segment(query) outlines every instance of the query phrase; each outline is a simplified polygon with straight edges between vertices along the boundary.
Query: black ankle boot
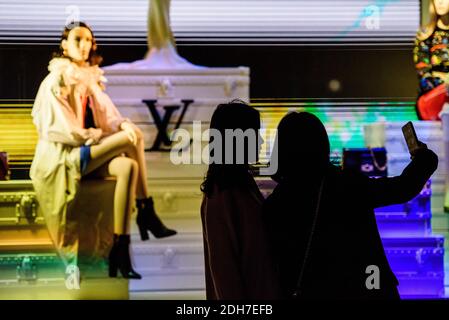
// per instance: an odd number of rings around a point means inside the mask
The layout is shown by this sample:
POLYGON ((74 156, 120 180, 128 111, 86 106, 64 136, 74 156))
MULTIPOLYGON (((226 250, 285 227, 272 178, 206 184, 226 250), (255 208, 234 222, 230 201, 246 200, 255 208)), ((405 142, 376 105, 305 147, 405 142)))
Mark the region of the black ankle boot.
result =
POLYGON ((122 274, 123 278, 134 279, 140 279, 142 278, 140 274, 133 270, 131 263, 129 252, 130 236, 128 235, 120 235, 114 234, 114 243, 109 255, 109 277, 116 277, 118 268, 122 274))
POLYGON ((137 207, 138 211, 136 220, 142 240, 149 240, 148 230, 157 238, 169 237, 178 233, 176 231, 168 228, 164 225, 155 212, 152 198, 150 197, 146 199, 137 199, 137 207))

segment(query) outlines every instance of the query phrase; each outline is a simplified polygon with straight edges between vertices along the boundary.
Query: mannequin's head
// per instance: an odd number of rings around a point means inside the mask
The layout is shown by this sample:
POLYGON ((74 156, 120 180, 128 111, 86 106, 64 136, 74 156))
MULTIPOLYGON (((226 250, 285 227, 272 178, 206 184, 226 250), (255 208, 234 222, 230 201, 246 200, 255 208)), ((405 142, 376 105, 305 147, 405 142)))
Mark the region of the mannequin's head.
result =
POLYGON ((444 16, 448 14, 449 14, 449 0, 435 0, 431 1, 433 2, 434 11, 437 16, 444 16))
POLYGON ((97 46, 95 37, 89 26, 83 22, 73 22, 67 25, 66 25, 62 34, 60 44, 59 51, 54 56, 68 58, 74 62, 81 65, 88 61, 92 65, 98 65, 101 61, 101 57, 96 54, 97 46))

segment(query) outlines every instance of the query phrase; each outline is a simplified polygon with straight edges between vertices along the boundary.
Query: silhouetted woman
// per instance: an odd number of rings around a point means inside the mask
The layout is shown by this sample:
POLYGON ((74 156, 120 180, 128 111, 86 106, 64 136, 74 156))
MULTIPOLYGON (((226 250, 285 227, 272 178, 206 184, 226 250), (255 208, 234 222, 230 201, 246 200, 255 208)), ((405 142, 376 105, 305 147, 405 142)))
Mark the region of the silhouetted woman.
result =
POLYGON ((398 282, 388 263, 377 227, 373 208, 409 201, 420 192, 425 183, 437 168, 438 160, 436 155, 424 145, 412 156, 412 160, 400 176, 389 178, 371 179, 359 173, 341 169, 329 163, 330 144, 326 130, 318 118, 309 113, 294 113, 287 114, 278 125, 277 138, 278 170, 274 178, 279 183, 264 205, 264 215, 275 260, 278 266, 283 299, 293 298, 368 299, 372 298, 389 299, 399 299, 397 288, 398 282), (379 289, 374 279, 368 279, 373 273, 372 268, 378 268, 379 289))
POLYGON ((217 106, 211 120, 211 160, 205 181, 201 186, 204 193, 201 209, 201 216, 203 228, 207 299, 269 299, 277 297, 276 283, 261 215, 262 205, 264 199, 249 169, 249 162, 256 162, 259 149, 259 138, 260 119, 258 111, 241 102, 233 102, 217 106), (228 135, 233 132, 240 135, 236 130, 240 129, 251 136, 244 146, 228 135))

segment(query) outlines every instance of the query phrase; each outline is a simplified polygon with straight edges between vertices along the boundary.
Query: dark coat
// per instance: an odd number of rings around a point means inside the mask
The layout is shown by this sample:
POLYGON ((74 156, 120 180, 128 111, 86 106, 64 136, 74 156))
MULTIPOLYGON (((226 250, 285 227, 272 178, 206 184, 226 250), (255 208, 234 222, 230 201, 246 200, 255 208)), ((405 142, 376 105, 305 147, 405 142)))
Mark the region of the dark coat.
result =
POLYGON ((263 198, 253 178, 249 177, 249 183, 230 187, 220 191, 216 185, 210 197, 204 196, 201 208, 201 215, 203 230, 205 264, 206 286, 207 299, 218 300, 264 299, 273 299, 279 297, 278 283, 275 278, 272 260, 269 254, 269 248, 262 220, 262 210, 263 198))
MULTIPOLYGON (((321 204, 311 250, 304 273, 302 289, 302 298, 398 298, 397 286, 398 282, 388 263, 378 231, 373 208, 409 201, 418 194, 437 167, 438 159, 434 152, 425 149, 418 153, 399 177, 371 179, 356 172, 352 172, 330 165, 326 172, 321 204), (365 269, 371 265, 378 266, 380 271, 380 290, 368 290, 365 283, 369 275, 365 269)), ((313 180, 312 174, 304 179, 298 178, 291 182, 281 181, 264 204, 264 216, 272 249, 278 268, 283 298, 289 298, 295 290, 303 260, 317 202, 320 181, 313 180)))

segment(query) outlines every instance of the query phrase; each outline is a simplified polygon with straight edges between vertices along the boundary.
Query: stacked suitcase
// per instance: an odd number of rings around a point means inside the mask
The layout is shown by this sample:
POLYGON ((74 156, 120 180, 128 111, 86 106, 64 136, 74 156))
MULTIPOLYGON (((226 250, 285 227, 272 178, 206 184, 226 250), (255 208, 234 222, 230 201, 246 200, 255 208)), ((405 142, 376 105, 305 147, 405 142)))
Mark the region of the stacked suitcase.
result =
MULTIPOLYGON (((128 281, 121 278, 113 279, 109 278, 104 263, 98 264, 93 268, 91 263, 79 263, 81 282, 74 281, 77 270, 67 269, 57 253, 48 233, 44 218, 40 210, 29 175, 29 168, 34 154, 34 150, 37 139, 37 134, 31 119, 31 104, 24 104, 4 103, 0 108, 0 151, 7 152, 11 180, 0 181, 0 299, 128 299, 128 281)), ((100 181, 100 185, 95 181, 83 182, 85 191, 80 204, 80 209, 88 207, 94 210, 95 204, 102 205, 102 199, 112 198, 109 193, 111 188, 109 181, 100 181)), ((83 229, 88 231, 93 222, 85 220, 90 225, 84 225, 83 229)), ((80 242, 88 244, 89 239, 84 238, 80 242)), ((83 209, 86 214, 90 211, 83 209)))
POLYGON ((431 224, 431 182, 429 181, 419 195, 412 200, 404 204, 379 208, 375 209, 376 218, 386 254, 392 269, 398 279, 400 284, 398 288, 402 298, 441 298, 444 294, 444 236, 432 235, 431 224))
MULTIPOLYGON (((417 121, 414 124, 419 139, 425 143, 439 155, 439 167, 418 196, 406 203, 375 209, 376 218, 386 254, 391 266, 399 281, 399 290, 402 298, 408 299, 443 298, 445 294, 445 237, 446 233, 440 224, 444 216, 442 209, 441 193, 444 183, 444 174, 443 170, 444 153, 442 149, 442 141, 440 123, 417 121), (437 216, 437 222, 431 220, 437 216)), ((410 157, 406 143, 400 129, 405 122, 386 122, 385 127, 385 147, 388 153, 388 176, 398 176, 410 161, 410 157)))
MULTIPOLYGON (((121 278, 109 278, 107 272, 107 265, 103 262, 94 264, 89 261, 80 261, 78 270, 67 268, 59 257, 51 240, 41 211, 39 210, 32 184, 30 180, 11 180, 7 181, 0 181, 0 299, 30 299, 34 300, 45 299, 128 299, 128 280, 121 278), (76 281, 78 275, 82 276, 80 282, 76 281)), ((105 192, 104 188, 91 185, 97 182, 89 182, 84 183, 85 188, 97 199, 102 199, 98 193, 105 192)), ((80 242, 80 250, 83 245, 81 241, 88 241, 84 236, 80 242)), ((83 194, 86 202, 92 202, 93 199, 89 199, 83 194)))

